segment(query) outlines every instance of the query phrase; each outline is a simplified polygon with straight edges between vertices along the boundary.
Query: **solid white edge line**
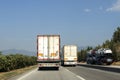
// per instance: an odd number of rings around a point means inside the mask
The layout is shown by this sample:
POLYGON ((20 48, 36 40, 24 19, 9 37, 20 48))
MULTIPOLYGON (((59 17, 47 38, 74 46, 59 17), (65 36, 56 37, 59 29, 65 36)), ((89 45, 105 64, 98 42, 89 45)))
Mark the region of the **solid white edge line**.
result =
POLYGON ((21 80, 26 77, 32 73, 36 71, 36 69, 28 73, 17 79, 17 80, 21 80))

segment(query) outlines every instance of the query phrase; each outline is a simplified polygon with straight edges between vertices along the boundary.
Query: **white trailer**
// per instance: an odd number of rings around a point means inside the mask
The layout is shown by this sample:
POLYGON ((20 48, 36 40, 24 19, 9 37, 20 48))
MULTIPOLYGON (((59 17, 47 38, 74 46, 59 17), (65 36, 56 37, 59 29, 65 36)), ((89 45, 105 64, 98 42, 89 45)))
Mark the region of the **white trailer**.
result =
POLYGON ((75 45, 66 45, 64 46, 63 47, 62 60, 62 65, 72 65, 76 66, 77 62, 77 46, 75 45))
POLYGON ((44 67, 55 67, 55 68, 59 69, 60 63, 60 35, 38 35, 37 38, 37 60, 39 68, 44 67))

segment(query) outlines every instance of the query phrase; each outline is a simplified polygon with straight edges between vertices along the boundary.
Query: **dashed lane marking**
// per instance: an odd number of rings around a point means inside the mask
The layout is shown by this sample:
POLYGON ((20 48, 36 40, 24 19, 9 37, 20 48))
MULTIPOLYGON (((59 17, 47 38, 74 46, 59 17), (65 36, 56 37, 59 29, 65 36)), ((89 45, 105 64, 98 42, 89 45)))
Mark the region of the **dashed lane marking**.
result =
POLYGON ((78 75, 77 75, 74 73, 65 68, 65 70, 70 72, 74 75, 81 80, 87 80, 82 77, 78 75))
POLYGON ((86 80, 82 77, 77 75, 75 76, 82 80, 86 80))

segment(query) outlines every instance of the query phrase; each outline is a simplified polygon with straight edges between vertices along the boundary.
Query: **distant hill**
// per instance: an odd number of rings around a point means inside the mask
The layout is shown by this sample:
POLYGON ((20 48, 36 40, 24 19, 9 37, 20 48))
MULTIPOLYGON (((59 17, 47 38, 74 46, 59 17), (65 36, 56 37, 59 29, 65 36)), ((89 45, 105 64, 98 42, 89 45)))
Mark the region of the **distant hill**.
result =
MULTIPOLYGON (((20 54, 32 56, 36 56, 36 52, 29 51, 25 50, 11 49, 7 49, 9 50, 4 50, 0 51, 3 52, 1 53, 5 55, 12 54, 20 54)), ((78 51, 81 51, 79 50, 86 48, 84 47, 78 47, 78 51)))
POLYGON ((36 56, 36 53, 34 52, 29 51, 25 50, 21 50, 13 49, 10 49, 1 51, 2 53, 2 54, 6 55, 9 54, 21 54, 31 56, 36 56))

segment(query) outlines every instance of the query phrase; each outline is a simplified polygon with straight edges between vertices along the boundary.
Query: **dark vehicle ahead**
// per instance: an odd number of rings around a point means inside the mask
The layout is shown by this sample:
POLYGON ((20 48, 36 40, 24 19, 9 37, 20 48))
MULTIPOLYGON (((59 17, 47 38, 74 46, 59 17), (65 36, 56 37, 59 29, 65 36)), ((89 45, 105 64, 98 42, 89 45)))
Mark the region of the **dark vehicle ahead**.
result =
POLYGON ((113 55, 111 50, 109 49, 100 49, 96 50, 90 50, 87 54, 87 64, 98 64, 103 65, 104 64, 109 65, 113 63, 113 55))

